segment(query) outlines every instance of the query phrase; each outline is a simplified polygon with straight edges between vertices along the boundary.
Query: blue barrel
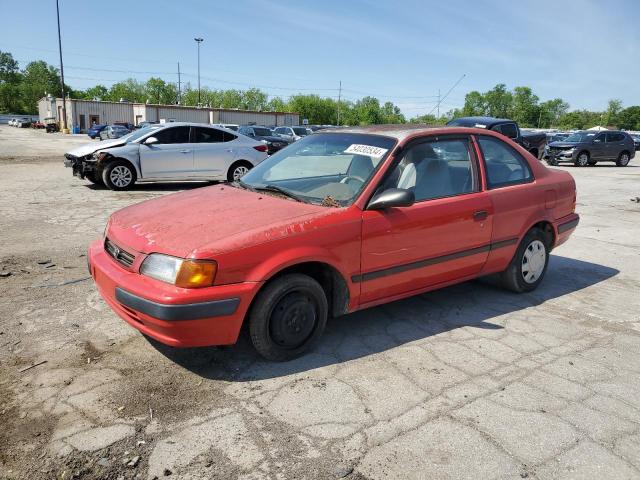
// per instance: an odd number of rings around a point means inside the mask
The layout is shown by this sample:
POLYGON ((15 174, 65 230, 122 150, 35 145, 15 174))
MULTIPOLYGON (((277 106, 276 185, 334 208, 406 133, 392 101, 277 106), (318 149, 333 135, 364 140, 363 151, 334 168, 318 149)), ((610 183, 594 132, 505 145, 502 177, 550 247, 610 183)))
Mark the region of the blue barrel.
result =
POLYGON ((78 134, 82 133, 80 131, 80 127, 78 125, 74 125, 72 131, 73 134, 78 134))

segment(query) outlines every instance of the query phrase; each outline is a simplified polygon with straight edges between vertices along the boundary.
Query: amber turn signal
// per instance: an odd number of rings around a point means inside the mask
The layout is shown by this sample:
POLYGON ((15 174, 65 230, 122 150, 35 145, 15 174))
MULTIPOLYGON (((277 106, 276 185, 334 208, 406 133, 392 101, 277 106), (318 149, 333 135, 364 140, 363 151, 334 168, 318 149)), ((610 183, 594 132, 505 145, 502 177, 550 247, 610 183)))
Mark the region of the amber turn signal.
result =
POLYGON ((187 260, 189 259, 182 261, 182 263, 176 277, 175 284, 176 286, 184 288, 199 288, 212 286, 214 281, 217 270, 217 263, 213 261, 203 261, 187 260))

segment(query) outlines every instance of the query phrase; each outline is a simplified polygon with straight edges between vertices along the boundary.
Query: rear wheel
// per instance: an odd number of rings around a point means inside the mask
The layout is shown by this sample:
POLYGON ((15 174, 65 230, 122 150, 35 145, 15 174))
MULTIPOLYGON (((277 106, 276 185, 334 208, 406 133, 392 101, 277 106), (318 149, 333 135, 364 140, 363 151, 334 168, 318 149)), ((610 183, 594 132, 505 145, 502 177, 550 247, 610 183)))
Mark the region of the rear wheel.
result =
POLYGON ((623 167, 627 166, 630 160, 630 156, 628 152, 624 151, 620 153, 616 162, 616 166, 623 167))
POLYGON ((328 310, 328 302, 324 291, 318 282, 304 274, 289 274, 278 278, 269 283, 257 296, 249 314, 249 329, 251 340, 258 353, 268 360, 277 361, 286 361, 300 356, 318 341, 326 325, 328 310))
POLYGON ((123 160, 116 160, 111 162, 103 169, 102 178, 106 186, 112 190, 126 190, 131 188, 135 182, 137 177, 136 172, 132 165, 128 162, 123 160))
POLYGON ((253 167, 251 163, 247 161, 241 160, 242 161, 235 162, 230 168, 227 174, 227 180, 230 182, 236 181, 244 175, 253 167))
POLYGON ((508 289, 518 293, 527 292, 531 291, 537 288, 546 273, 549 257, 549 247, 547 243, 548 240, 540 229, 535 228, 529 231, 524 237, 507 269, 500 274, 503 286, 508 289))
POLYGON ((575 166, 580 167, 584 167, 588 165, 590 158, 589 153, 585 151, 579 153, 574 162, 575 166))

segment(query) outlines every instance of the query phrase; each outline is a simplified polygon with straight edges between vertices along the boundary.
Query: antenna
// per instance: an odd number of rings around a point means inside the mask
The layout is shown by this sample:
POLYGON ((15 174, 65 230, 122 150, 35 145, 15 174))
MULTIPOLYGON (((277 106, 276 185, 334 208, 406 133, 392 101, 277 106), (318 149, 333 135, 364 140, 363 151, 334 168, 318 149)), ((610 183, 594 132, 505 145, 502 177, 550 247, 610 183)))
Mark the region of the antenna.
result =
POLYGON ((441 102, 445 100, 447 97, 453 90, 466 76, 466 74, 463 74, 453 85, 441 99, 439 95, 438 96, 438 102, 427 115, 430 115, 437 108, 439 114, 439 109, 441 102))

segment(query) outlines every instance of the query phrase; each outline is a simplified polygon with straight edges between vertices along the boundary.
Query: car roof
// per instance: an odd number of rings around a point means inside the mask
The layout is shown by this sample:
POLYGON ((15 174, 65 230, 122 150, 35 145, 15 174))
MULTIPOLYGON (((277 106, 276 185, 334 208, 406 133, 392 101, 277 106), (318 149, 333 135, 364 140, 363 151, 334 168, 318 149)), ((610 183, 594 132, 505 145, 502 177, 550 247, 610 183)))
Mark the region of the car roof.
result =
POLYGON ((501 123, 517 123, 513 120, 509 119, 499 118, 484 116, 472 116, 468 117, 455 118, 449 122, 456 122, 457 125, 462 126, 473 126, 474 124, 489 125, 493 125, 501 123))
POLYGON ((314 135, 318 134, 327 135, 343 133, 351 133, 377 135, 391 137, 401 141, 414 136, 446 134, 487 134, 494 136, 501 137, 501 135, 489 130, 482 128, 474 128, 458 126, 435 126, 423 124, 385 124, 381 125, 375 125, 352 127, 338 127, 330 129, 316 131, 314 135))

